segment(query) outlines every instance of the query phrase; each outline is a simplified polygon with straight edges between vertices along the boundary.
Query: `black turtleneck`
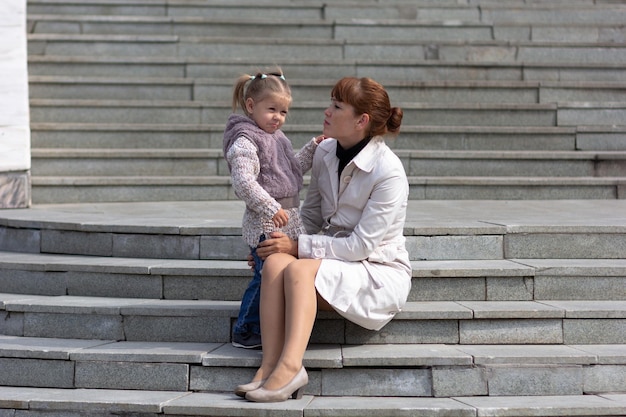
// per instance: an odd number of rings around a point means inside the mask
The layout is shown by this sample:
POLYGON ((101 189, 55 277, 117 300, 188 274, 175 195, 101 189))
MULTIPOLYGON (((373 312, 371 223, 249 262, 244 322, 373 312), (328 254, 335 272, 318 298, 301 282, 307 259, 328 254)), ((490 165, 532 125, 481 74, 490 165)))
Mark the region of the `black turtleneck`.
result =
POLYGON ((341 178, 341 174, 343 170, 352 159, 368 144, 372 137, 368 137, 363 139, 355 145, 345 150, 337 141, 336 155, 339 160, 338 173, 338 177, 341 178))

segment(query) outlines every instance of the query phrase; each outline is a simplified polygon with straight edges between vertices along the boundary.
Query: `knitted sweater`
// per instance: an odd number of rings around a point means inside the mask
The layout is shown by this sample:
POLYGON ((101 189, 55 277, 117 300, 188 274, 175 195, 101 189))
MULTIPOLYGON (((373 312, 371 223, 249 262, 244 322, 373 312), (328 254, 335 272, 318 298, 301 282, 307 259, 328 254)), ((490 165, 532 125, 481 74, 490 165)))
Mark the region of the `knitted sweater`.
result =
MULTIPOLYGON (((249 117, 238 115, 230 115, 224 139, 224 154, 230 169, 233 188, 236 195, 245 202, 246 207, 244 213, 242 225, 242 232, 244 240, 250 247, 256 247, 261 233, 269 233, 275 230, 280 230, 295 240, 304 230, 299 214, 299 208, 286 209, 289 216, 289 223, 281 229, 275 227, 271 219, 281 207, 275 199, 297 195, 302 186, 302 174, 311 168, 313 155, 317 146, 314 139, 308 142, 299 152, 295 153, 288 139, 280 132, 280 137, 286 140, 287 147, 283 147, 286 143, 280 139, 283 145, 275 148, 277 159, 281 159, 281 152, 292 156, 297 166, 297 176, 284 181, 279 187, 267 189, 261 185, 262 172, 274 164, 263 164, 264 157, 260 153, 260 146, 248 129, 236 129, 235 125, 240 124, 244 127, 252 125, 264 134, 257 137, 269 135, 256 126, 249 117), (296 190, 294 194, 287 195, 288 190, 296 190), (293 188, 295 183, 297 188, 293 188)), ((276 174, 287 174, 283 171, 276 174)))

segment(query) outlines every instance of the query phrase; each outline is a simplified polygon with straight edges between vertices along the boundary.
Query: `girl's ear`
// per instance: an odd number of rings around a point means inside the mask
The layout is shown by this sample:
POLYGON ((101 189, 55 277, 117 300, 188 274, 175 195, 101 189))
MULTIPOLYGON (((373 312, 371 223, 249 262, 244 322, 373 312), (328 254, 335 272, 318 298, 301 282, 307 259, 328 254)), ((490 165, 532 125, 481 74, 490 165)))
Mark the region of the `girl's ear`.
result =
POLYGON ((253 113, 254 105, 254 100, 250 97, 248 97, 245 101, 246 111, 248 114, 252 114, 253 113))

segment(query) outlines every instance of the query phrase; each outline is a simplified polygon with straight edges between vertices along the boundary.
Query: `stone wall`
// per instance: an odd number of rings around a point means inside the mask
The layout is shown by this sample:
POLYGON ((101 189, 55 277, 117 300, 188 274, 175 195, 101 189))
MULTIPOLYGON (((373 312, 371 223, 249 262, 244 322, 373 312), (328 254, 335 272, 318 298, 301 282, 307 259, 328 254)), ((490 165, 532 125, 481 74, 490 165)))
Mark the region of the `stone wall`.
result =
POLYGON ((30 184, 30 142, 27 57, 26 22, 26 0, 0 0, 0 208, 20 208, 30 206, 31 199, 30 184))

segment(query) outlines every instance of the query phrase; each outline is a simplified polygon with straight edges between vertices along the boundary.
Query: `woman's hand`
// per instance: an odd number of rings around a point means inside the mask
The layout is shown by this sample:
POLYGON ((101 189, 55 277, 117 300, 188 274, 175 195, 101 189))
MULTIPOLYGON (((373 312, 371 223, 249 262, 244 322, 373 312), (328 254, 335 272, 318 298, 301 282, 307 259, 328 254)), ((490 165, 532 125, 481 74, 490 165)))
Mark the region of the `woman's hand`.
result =
MULTIPOLYGON (((275 231, 270 233, 268 237, 265 241, 259 243, 256 250, 259 257, 264 260, 270 255, 276 253, 287 253, 297 258, 298 252, 298 248, 297 241, 291 240, 287 235, 282 232, 275 231)), ((248 263, 250 266, 250 261, 248 263)))

